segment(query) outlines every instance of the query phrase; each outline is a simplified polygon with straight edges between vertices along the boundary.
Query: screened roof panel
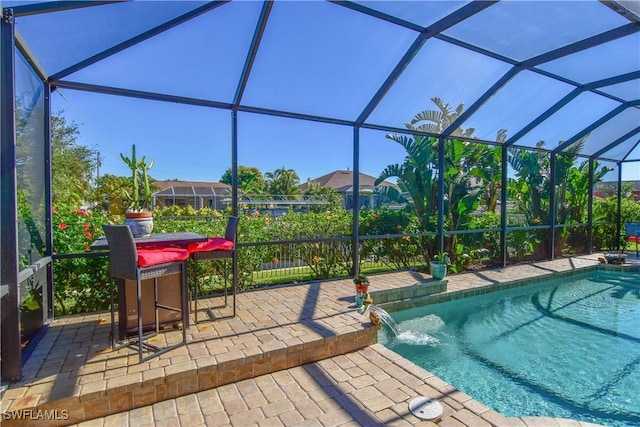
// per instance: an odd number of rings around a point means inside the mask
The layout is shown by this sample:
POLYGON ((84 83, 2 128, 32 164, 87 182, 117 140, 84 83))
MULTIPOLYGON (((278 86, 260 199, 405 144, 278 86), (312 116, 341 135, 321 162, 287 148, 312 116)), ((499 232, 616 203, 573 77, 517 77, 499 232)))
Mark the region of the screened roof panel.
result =
POLYGON ((586 139, 583 146, 582 154, 592 155, 603 147, 605 147, 634 129, 640 126, 640 109, 632 107, 626 109, 603 124, 592 131, 586 139))
POLYGON ((353 131, 350 127, 258 114, 238 112, 238 164, 256 166, 263 171, 272 171, 284 167, 296 170, 301 183, 317 178, 331 171, 349 168, 353 163, 353 131), (307 164, 303 171, 298 165, 307 164))
POLYGON ((603 97, 589 92, 583 92, 553 115, 515 142, 517 144, 531 147, 535 146, 540 141, 545 141, 545 149, 555 149, 559 141, 565 141, 590 125, 620 105, 618 102, 603 97))
POLYGON ((202 2, 184 1, 186 2, 126 2, 19 17, 16 21, 16 27, 44 69, 49 74, 54 74, 85 59, 125 41, 156 26, 201 6, 202 2))
POLYGON ((415 32, 363 14, 326 2, 275 2, 258 52, 242 102, 247 105, 343 119, 356 119, 416 37, 415 32))
MULTIPOLYGON (((640 160, 640 137, 636 137, 635 141, 635 145, 626 157, 626 159, 629 159, 640 160)), ((636 172, 639 176, 638 180, 639 178, 640 180, 640 163, 636 163, 631 166, 631 167, 635 168, 636 172)), ((615 157, 618 158, 622 158, 620 157, 615 157)))
POLYGON ((540 69, 563 76, 579 83, 585 84, 615 76, 626 74, 640 69, 640 33, 636 33, 630 35, 562 58, 540 65, 540 69))
POLYGON ((569 93, 574 87, 556 80, 547 78, 537 73, 529 71, 523 71, 518 74, 464 123, 463 128, 471 127, 476 129, 475 136, 483 140, 495 141, 499 130, 506 129, 507 138, 513 136, 531 121, 533 117, 537 117, 569 93))
POLYGON ((637 100, 640 99, 640 79, 636 79, 625 82, 600 88, 600 92, 601 91, 627 101, 637 100))
POLYGON ((408 122, 420 111, 436 109, 430 98, 436 97, 453 106, 463 103, 468 106, 485 92, 512 67, 508 64, 437 39, 429 39, 415 57, 368 119, 367 122, 399 127, 408 122))
MULTIPOLYGON (((640 133, 636 133, 636 134, 620 142, 620 143, 603 153, 602 156, 606 158, 619 159, 624 159, 632 152, 635 146, 636 155, 635 159, 639 158, 638 153, 637 145, 640 140, 640 133)), ((640 164, 635 166, 640 169, 640 164)), ((630 155, 629 158, 633 158, 630 155)))
POLYGON ((66 79, 79 82, 96 84, 225 102, 232 102, 251 42, 261 9, 261 2, 231 2, 194 18, 176 27, 170 29, 66 77, 66 79))
POLYGON ((501 1, 444 32, 447 35, 521 61, 628 23, 626 19, 600 3, 595 1, 501 1))
POLYGON ((46 3, 47 0, 42 0, 24 1, 18 0, 5 0, 3 1, 2 2, 2 7, 4 8, 20 6, 25 5, 37 4, 42 3, 46 3))
POLYGON ((397 1, 356 1, 356 3, 366 7, 401 19, 424 27, 427 27, 441 19, 468 3, 468 1, 411 1, 407 2, 397 1))
POLYGON ((98 143, 101 153, 101 173, 110 173, 121 176, 130 176, 130 170, 120 157, 120 152, 130 156, 131 145, 135 143, 138 155, 146 155, 147 160, 153 160, 154 164, 150 172, 152 177, 159 180, 184 179, 184 175, 178 174, 178 169, 186 171, 189 181, 217 181, 227 168, 231 157, 229 115, 228 111, 189 105, 118 96, 107 95, 63 89, 61 93, 53 92, 52 98, 64 97, 65 117, 84 125, 78 142, 93 149, 98 143))
MULTIPOLYGON (((401 128, 420 111, 438 109, 431 99, 437 97, 452 108, 463 102, 467 110, 480 99, 485 102, 462 126, 475 129, 475 137, 494 141, 498 130, 505 129, 512 138, 573 89, 571 81, 578 85, 598 82, 597 92, 584 92, 520 138, 508 142, 529 147, 544 139, 548 150, 554 149, 559 141, 569 139, 620 105, 616 99, 626 102, 640 100, 640 31, 566 56, 565 47, 611 30, 640 30, 637 2, 563 1, 500 1, 458 23, 461 14, 449 15, 470 4, 464 1, 363 1, 355 3, 279 0, 272 3, 234 0, 228 3, 197 1, 138 1, 107 4, 23 1, 4 0, 1 6, 33 7, 25 14, 16 13, 17 38, 58 88, 74 87, 73 82, 128 89, 199 98, 229 103, 235 94, 247 56, 261 9, 266 4, 272 5, 241 103, 241 108, 257 107, 338 119, 357 120, 387 80, 392 83, 365 122, 401 128), (427 27, 440 20, 453 24, 441 34, 433 34, 413 56, 409 49, 420 33, 397 24, 357 11, 363 6, 418 27, 427 27), (522 61, 553 51, 558 58, 537 66, 541 74, 523 69, 495 93, 486 92, 509 72, 516 61, 522 61), (142 41, 72 74, 67 69, 131 40, 142 41), (206 9, 203 14, 167 30, 171 21, 183 15, 197 14, 206 9), (601 81, 630 73, 634 80, 625 82, 601 81), (43 10, 69 7, 92 6, 38 14, 43 10), (506 57, 514 60, 500 61, 495 57, 506 57), (632 6, 629 12, 620 6, 632 6)), ((620 135, 607 135, 628 128, 615 122, 591 132, 589 152, 596 153, 620 135)), ((622 155, 627 142, 611 149, 607 155, 622 155)), ((640 158, 637 146, 626 160, 640 158)))

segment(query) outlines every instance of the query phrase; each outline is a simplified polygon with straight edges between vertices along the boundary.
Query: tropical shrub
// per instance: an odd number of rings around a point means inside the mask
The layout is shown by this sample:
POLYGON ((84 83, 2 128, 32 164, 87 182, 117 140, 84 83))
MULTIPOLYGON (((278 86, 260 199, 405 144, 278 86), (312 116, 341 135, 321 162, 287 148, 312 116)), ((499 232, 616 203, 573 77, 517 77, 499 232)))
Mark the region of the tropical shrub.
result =
POLYGON ((305 214, 290 212, 277 219, 277 240, 317 240, 313 242, 296 244, 294 248, 295 252, 294 256, 309 267, 312 272, 312 276, 317 279, 349 275, 353 268, 352 252, 350 239, 335 239, 352 236, 352 214, 346 210, 341 209, 323 212, 309 212, 305 214))
MULTIPOLYGON (((588 161, 578 162, 578 157, 589 135, 585 135, 556 157, 554 177, 556 182, 551 183, 551 156, 547 153, 513 148, 509 149, 508 161, 514 172, 514 178, 509 178, 509 200, 514 201, 518 212, 524 215, 526 225, 550 225, 553 210, 550 204, 552 184, 555 188, 556 208, 557 215, 554 222, 561 224, 579 223, 586 221, 589 174, 588 161)), ((540 259, 549 258, 549 233, 540 233, 538 229, 523 233, 519 230, 511 236, 514 244, 516 258, 521 259, 527 258, 540 259)), ((556 253, 561 254, 570 238, 574 241, 580 238, 581 230, 567 227, 559 230, 559 237, 554 243, 556 253), (571 236, 571 233, 578 233, 578 236, 571 236)), ((600 182, 611 169, 607 167, 600 167, 597 161, 594 166, 593 184, 600 182)), ((541 148, 546 144, 543 140, 537 143, 536 148, 541 148)), ((563 141, 557 143, 562 146, 563 141)))
MULTIPOLYGON (((287 213, 277 218, 255 211, 242 213, 238 231, 238 241, 242 245, 238 258, 238 290, 245 290, 264 283, 255 275, 266 268, 287 269, 282 260, 305 268, 291 280, 309 280, 351 276, 353 269, 352 248, 352 213, 341 209, 324 212, 287 213)), ((64 254, 84 254, 96 237, 102 235, 101 224, 106 223, 123 223, 123 218, 96 211, 87 211, 60 205, 53 210, 54 232, 54 301, 57 314, 81 313, 107 309, 109 305, 108 257, 65 257, 64 254)), ((383 209, 364 209, 359 212, 361 242, 360 253, 361 266, 391 270, 415 268, 424 257, 423 248, 427 245, 435 246, 436 238, 421 231, 422 224, 413 210, 383 209)), ((448 252, 451 257, 451 271, 458 272, 468 268, 482 268, 497 263, 500 253, 500 232, 485 231, 481 233, 457 235, 455 246, 451 235, 447 240, 448 252)), ((194 231, 209 236, 224 235, 228 215, 207 210, 197 211, 208 215, 183 215, 192 209, 171 207, 163 210, 166 214, 155 216, 155 229, 159 232, 194 231)), ((221 261, 192 263, 189 268, 198 268, 199 294, 205 295, 221 290, 225 279, 230 283, 232 270, 221 261)), ((510 259, 518 261, 531 259, 547 229, 509 231, 507 238, 510 259)), ((595 200, 595 222, 609 221, 615 223, 617 210, 616 198, 595 200)), ((615 243, 615 225, 594 226, 594 243, 597 248, 611 248, 615 243)), ((499 228, 499 215, 488 212, 470 217, 468 229, 474 230, 499 228)), ((640 205, 632 201, 624 199, 622 221, 638 221, 640 217, 640 205)))
MULTIPOLYGON (((399 191, 392 187, 388 187, 383 191, 388 198, 413 209, 419 221, 421 233, 429 233, 437 230, 438 200, 442 198, 444 205, 444 221, 446 230, 458 230, 467 228, 474 212, 482 201, 492 210, 496 208, 499 178, 494 161, 500 156, 501 151, 497 148, 474 144, 464 140, 473 137, 474 129, 460 127, 451 131, 451 138, 444 142, 434 137, 425 136, 416 132, 441 133, 450 127, 463 114, 465 104, 459 104, 455 109, 435 96, 431 101, 436 105, 437 110, 423 110, 416 114, 410 122, 405 125, 411 135, 395 134, 388 134, 387 138, 401 145, 407 153, 403 163, 389 165, 381 173, 375 183, 377 185, 389 178, 396 178, 399 191), (438 182, 441 175, 444 182, 444 194, 438 195, 438 182), (439 154, 444 149, 444 168, 440 171, 439 154)), ((437 250, 435 239, 420 239, 426 263, 437 250)), ((456 258, 461 252, 458 247, 457 237, 455 234, 449 239, 447 251, 451 253, 452 263, 456 264, 456 258)), ((496 141, 504 142, 507 132, 501 129, 496 136, 496 141)))
MULTIPOLYGON (((56 313, 61 314, 88 312, 103 310, 109 308, 109 288, 110 282, 108 270, 108 259, 104 257, 55 259, 53 269, 54 291, 54 303, 56 313)), ((109 218, 100 212, 74 208, 64 205, 54 206, 52 213, 53 227, 53 254, 70 254, 89 251, 90 244, 98 237, 103 235, 102 224, 109 222, 109 218)), ((120 217, 110 218, 118 223, 120 217)))
POLYGON ((386 265, 391 269, 403 269, 415 266, 417 259, 423 255, 422 251, 424 236, 418 236, 412 235, 420 232, 420 226, 416 216, 413 212, 406 210, 392 210, 387 208, 379 209, 365 209, 360 212, 359 223, 360 235, 365 236, 379 236, 404 234, 404 236, 395 238, 367 239, 362 240, 360 248, 360 257, 362 261, 371 261, 380 262, 386 265))
MULTIPOLYGON (((486 231, 481 233, 464 234, 460 236, 459 242, 455 249, 456 256, 452 257, 455 261, 451 268, 452 272, 460 272, 463 268, 470 267, 475 269, 496 264, 499 258, 501 252, 500 247, 500 231, 486 231)), ((500 216, 492 212, 484 212, 480 215, 474 215, 469 225, 469 230, 495 229, 500 227, 500 216)))
MULTIPOLYGON (((598 250, 605 249, 616 249, 618 241, 624 248, 626 244, 624 227, 620 227, 620 234, 617 233, 617 227, 618 203, 616 197, 609 197, 604 199, 599 198, 594 200, 594 217, 593 240, 594 249, 598 250)), ((621 201, 621 207, 620 222, 623 224, 627 222, 640 222, 640 204, 631 198, 623 198, 621 201)))

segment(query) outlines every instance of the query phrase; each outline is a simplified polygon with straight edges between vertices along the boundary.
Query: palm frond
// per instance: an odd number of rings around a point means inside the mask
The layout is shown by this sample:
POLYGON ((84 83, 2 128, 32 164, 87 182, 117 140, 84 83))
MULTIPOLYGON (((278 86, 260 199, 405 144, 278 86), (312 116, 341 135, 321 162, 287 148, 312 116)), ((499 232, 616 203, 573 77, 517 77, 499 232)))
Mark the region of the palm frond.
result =
POLYGON ((415 129, 415 125, 422 122, 431 122, 431 124, 436 126, 443 120, 444 116, 443 112, 432 110, 423 110, 415 115, 413 119, 409 123, 404 125, 409 129, 415 129))
POLYGON ((507 137, 507 129, 500 129, 497 133, 496 138, 496 142, 503 143, 506 141, 507 137))
POLYGON ((383 187, 378 189, 377 189, 376 193, 380 194, 385 197, 392 201, 396 202, 400 204, 408 204, 411 202, 403 196, 403 194, 394 187, 383 187))
POLYGON ((378 178, 375 180, 374 185, 377 186, 384 181, 389 178, 402 178, 405 172, 404 165, 397 164, 393 164, 387 166, 380 174, 378 178))

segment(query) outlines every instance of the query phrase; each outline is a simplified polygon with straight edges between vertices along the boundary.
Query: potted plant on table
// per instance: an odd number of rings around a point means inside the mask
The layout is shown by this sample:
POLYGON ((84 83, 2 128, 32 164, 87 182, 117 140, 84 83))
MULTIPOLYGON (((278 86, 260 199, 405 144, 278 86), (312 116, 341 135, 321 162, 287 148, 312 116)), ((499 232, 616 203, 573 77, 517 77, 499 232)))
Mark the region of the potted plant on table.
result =
POLYGON ((150 234, 153 229, 153 217, 150 209, 152 194, 148 171, 153 165, 153 160, 147 163, 143 155, 139 160, 136 156, 136 147, 133 143, 131 157, 126 157, 121 152, 120 156, 124 163, 128 166, 132 173, 131 179, 132 187, 126 194, 128 201, 128 206, 125 215, 125 224, 130 227, 134 237, 138 237, 150 234))
POLYGON ((356 307, 362 307, 365 299, 367 298, 369 285, 369 280, 367 276, 363 274, 358 274, 353 278, 353 282, 355 286, 356 295, 355 298, 356 307))
POLYGON ((437 280, 441 280, 446 276, 447 272, 447 267, 450 262, 449 255, 445 252, 439 252, 434 258, 434 259, 430 261, 430 271, 433 278, 437 280))

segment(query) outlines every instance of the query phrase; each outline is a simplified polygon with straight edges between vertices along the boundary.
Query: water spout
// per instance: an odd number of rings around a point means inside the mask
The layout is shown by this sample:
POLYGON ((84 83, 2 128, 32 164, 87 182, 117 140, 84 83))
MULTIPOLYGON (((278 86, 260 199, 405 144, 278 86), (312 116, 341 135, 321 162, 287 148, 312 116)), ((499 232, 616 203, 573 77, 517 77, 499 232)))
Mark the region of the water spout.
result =
POLYGON ((367 304, 361 312, 364 315, 369 315, 372 323, 376 324, 376 318, 384 325, 389 328, 396 338, 400 332, 399 327, 390 314, 380 307, 372 304, 367 304))

